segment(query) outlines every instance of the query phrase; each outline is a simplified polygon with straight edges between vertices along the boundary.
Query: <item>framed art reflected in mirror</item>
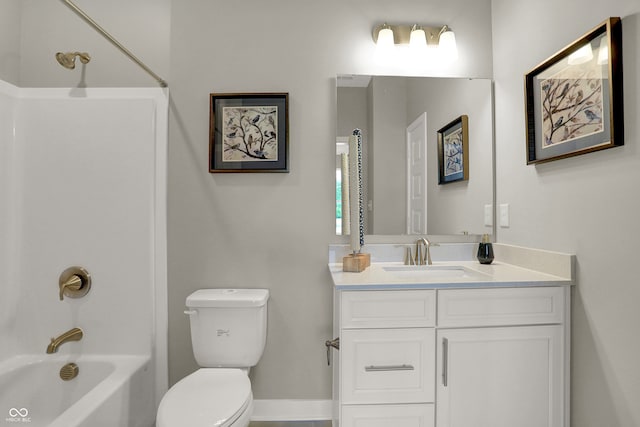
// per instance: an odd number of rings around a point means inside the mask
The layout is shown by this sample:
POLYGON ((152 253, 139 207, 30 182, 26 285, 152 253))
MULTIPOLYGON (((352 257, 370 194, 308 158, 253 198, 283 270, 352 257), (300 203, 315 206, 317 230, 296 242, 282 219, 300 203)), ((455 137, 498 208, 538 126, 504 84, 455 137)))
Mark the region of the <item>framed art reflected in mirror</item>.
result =
POLYGON ((467 181, 469 178, 469 141, 468 116, 462 115, 438 130, 438 149, 439 183, 440 185, 458 181, 467 181))

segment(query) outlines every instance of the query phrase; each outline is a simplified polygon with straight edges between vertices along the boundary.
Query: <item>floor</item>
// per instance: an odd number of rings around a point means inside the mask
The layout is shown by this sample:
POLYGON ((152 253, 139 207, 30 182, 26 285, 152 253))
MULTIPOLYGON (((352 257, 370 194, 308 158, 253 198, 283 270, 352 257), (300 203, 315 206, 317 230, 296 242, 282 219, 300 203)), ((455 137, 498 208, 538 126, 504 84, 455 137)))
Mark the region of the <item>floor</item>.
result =
POLYGON ((278 421, 271 421, 267 422, 263 421, 259 422, 258 421, 254 421, 249 424, 249 427, 331 427, 331 421, 288 421, 284 422, 278 421))

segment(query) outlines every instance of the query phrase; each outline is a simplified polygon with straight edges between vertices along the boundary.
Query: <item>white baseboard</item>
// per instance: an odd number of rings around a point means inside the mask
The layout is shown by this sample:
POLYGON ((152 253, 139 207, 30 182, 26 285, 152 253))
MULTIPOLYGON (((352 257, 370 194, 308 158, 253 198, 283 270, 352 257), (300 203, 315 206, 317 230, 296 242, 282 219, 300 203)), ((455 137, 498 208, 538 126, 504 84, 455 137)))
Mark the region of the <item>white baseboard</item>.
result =
POLYGON ((271 400, 265 399, 258 399, 253 401, 253 413, 251 417, 251 421, 301 421, 332 420, 332 400, 315 400, 275 399, 271 400))

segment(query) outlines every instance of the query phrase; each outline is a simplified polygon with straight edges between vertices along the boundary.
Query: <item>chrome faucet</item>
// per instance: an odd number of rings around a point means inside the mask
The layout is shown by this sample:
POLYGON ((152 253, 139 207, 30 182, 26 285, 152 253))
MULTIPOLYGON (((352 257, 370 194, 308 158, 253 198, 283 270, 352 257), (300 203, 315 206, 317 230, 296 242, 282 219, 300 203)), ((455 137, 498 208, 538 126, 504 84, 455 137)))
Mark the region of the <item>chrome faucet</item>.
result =
POLYGON ((80 341, 83 337, 83 331, 79 328, 73 328, 56 338, 52 338, 50 343, 47 348, 46 353, 51 354, 57 352, 59 346, 64 343, 70 341, 80 341))
POLYGON ((416 244, 415 265, 432 265, 432 261, 430 253, 430 247, 439 245, 436 243, 432 243, 425 237, 416 240, 416 244), (424 255, 422 253, 422 246, 425 246, 424 255))

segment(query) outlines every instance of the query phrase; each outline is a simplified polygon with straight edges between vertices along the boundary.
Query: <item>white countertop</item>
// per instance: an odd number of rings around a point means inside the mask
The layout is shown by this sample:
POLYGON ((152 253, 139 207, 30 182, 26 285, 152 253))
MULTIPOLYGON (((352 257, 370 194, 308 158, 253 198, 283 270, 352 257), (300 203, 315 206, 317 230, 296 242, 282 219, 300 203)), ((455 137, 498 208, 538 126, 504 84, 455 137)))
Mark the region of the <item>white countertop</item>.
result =
MULTIPOLYGON (((329 267, 335 287, 339 290, 365 290, 462 288, 517 287, 546 286, 572 285, 573 281, 569 278, 558 276, 497 261, 485 266, 475 261, 452 261, 450 262, 434 262, 432 267, 458 266, 462 267, 470 274, 465 274, 460 277, 433 277, 427 278, 409 274, 397 274, 391 271, 387 271, 386 268, 402 268, 403 262, 374 262, 361 273, 343 272, 341 263, 330 263, 329 267)), ((423 266, 419 268, 428 268, 431 266, 423 266)))

